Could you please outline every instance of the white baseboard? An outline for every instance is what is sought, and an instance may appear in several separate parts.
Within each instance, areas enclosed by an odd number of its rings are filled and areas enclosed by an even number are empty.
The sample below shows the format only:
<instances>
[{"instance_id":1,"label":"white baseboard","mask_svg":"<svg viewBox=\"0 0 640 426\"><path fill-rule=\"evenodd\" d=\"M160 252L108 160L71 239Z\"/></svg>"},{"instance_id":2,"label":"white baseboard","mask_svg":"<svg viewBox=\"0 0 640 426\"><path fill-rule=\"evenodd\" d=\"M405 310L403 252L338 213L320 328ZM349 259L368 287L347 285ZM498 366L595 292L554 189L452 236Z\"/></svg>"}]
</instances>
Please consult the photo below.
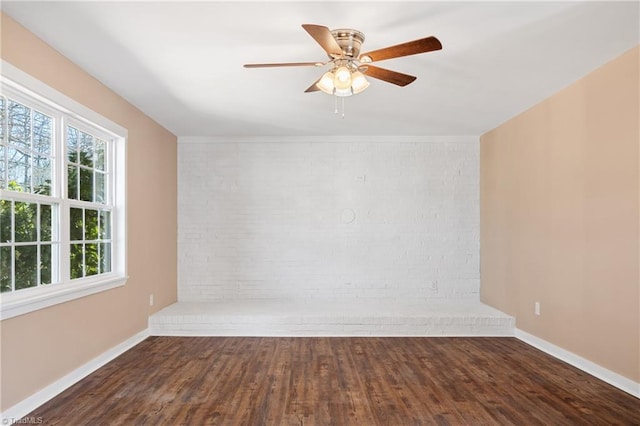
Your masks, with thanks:
<instances>
[{"instance_id":1,"label":"white baseboard","mask_svg":"<svg viewBox=\"0 0 640 426\"><path fill-rule=\"evenodd\" d=\"M3 424L13 424L41 405L48 401L68 388L106 364L150 336L148 329L145 329L130 338L93 359L34 394L6 410L0 414L0 422Z\"/></svg>"},{"instance_id":2,"label":"white baseboard","mask_svg":"<svg viewBox=\"0 0 640 426\"><path fill-rule=\"evenodd\" d=\"M597 378L640 399L640 383L636 382L577 355L542 339L516 328L515 333L516 338L587 373Z\"/></svg>"}]
</instances>

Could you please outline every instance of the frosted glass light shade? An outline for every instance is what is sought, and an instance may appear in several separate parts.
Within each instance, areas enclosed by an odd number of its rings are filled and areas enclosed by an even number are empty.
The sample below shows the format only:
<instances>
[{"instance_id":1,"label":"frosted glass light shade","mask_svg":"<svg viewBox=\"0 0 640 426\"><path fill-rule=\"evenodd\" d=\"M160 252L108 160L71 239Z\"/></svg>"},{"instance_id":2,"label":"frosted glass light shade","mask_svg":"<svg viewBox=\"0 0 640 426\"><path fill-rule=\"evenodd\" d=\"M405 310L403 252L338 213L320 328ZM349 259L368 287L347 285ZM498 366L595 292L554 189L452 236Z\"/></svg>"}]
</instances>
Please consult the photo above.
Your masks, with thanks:
<instances>
[{"instance_id":1,"label":"frosted glass light shade","mask_svg":"<svg viewBox=\"0 0 640 426\"><path fill-rule=\"evenodd\" d=\"M352 81L351 72L347 67L341 65L335 72L334 85L337 90L341 90L350 89Z\"/></svg>"},{"instance_id":2,"label":"frosted glass light shade","mask_svg":"<svg viewBox=\"0 0 640 426\"><path fill-rule=\"evenodd\" d=\"M330 71L324 74L316 85L321 91L330 95L334 94L334 74Z\"/></svg>"},{"instance_id":3,"label":"frosted glass light shade","mask_svg":"<svg viewBox=\"0 0 640 426\"><path fill-rule=\"evenodd\" d=\"M357 71L352 74L352 84L353 94L358 94L365 90L370 84L365 77L360 71Z\"/></svg>"}]
</instances>

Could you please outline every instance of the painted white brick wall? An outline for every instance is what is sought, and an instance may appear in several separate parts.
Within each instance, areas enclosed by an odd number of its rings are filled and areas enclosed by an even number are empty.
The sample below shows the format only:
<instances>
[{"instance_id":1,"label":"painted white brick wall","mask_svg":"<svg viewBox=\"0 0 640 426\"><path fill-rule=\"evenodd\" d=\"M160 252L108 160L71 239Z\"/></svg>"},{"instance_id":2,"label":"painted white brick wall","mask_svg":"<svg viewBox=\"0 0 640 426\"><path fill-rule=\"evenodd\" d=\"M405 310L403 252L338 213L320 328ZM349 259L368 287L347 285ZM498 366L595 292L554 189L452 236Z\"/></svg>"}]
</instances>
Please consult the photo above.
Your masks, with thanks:
<instances>
[{"instance_id":1,"label":"painted white brick wall","mask_svg":"<svg viewBox=\"0 0 640 426\"><path fill-rule=\"evenodd\" d=\"M337 140L310 137L306 138L267 138L226 140L206 138L179 138L178 225L178 293L180 301L207 301L225 299L294 299L381 300L479 298L479 143L477 137L415 138L344 138Z\"/></svg>"}]
</instances>

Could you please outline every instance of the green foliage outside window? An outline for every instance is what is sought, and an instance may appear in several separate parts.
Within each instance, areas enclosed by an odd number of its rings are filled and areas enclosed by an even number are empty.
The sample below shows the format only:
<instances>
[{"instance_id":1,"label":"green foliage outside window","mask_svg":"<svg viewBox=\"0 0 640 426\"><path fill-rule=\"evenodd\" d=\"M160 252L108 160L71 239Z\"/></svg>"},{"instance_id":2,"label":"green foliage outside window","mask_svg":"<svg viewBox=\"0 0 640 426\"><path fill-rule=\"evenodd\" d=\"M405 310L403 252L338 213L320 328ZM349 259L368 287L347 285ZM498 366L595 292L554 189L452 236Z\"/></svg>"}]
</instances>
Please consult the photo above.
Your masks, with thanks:
<instances>
[{"instance_id":1,"label":"green foliage outside window","mask_svg":"<svg viewBox=\"0 0 640 426\"><path fill-rule=\"evenodd\" d=\"M15 271L15 290L52 283L52 264L53 236L52 223L53 207L49 204L30 202L15 202L0 198L0 241L4 243L21 243L17 245L7 245L0 247L0 292L12 291L12 276ZM111 271L111 212L104 209L70 208L70 236L71 244L70 255L71 279L107 272ZM9 190L22 192L15 182L9 182ZM38 269L41 277L38 283Z\"/></svg>"},{"instance_id":2,"label":"green foliage outside window","mask_svg":"<svg viewBox=\"0 0 640 426\"><path fill-rule=\"evenodd\" d=\"M52 228L52 206L48 204L29 202L14 202L0 198L0 241L4 243L16 242L20 244L12 245L5 245L0 247L0 292L12 291L12 274L15 273L15 290L49 284L52 282ZM15 183L10 182L10 189L15 190Z\"/></svg>"}]
</instances>

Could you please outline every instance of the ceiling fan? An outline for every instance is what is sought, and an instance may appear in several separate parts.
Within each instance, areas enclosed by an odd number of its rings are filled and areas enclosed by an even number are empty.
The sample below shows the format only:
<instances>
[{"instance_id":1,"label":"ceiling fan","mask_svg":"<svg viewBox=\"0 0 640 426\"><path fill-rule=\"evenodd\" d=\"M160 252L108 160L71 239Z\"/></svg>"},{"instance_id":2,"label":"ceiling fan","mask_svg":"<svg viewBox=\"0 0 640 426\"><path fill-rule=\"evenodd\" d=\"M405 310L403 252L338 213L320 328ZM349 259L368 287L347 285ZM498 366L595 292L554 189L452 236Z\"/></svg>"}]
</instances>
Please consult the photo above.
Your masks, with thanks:
<instances>
[{"instance_id":1,"label":"ceiling fan","mask_svg":"<svg viewBox=\"0 0 640 426\"><path fill-rule=\"evenodd\" d=\"M329 57L328 61L320 62L259 63L245 64L244 68L288 67L297 66L315 66L319 67L331 64L331 69L314 82L305 92L323 91L328 94L343 97L360 93L370 85L365 76L374 78L400 86L405 86L416 80L414 76L370 65L374 62L438 50L443 48L438 38L432 36L360 54L361 46L365 39L363 32L352 29L341 29L331 30L325 26L310 24L301 25L310 35L325 51Z\"/></svg>"}]
</instances>

